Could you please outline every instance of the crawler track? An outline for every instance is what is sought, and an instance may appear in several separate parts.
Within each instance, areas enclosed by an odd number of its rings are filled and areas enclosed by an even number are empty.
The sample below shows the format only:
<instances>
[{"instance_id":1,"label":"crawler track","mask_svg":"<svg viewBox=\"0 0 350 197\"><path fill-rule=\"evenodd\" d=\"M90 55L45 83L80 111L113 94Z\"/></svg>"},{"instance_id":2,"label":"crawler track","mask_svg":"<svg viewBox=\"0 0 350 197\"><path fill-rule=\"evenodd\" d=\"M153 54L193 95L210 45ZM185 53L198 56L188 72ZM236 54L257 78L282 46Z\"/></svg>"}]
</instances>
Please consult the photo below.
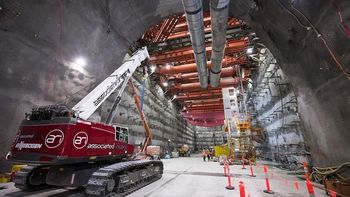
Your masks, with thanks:
<instances>
[{"instance_id":1,"label":"crawler track","mask_svg":"<svg viewBox=\"0 0 350 197\"><path fill-rule=\"evenodd\" d=\"M24 167L18 172L16 173L15 180L14 178L15 187L25 191L33 191L47 188L49 187L45 182L46 174L41 170L44 166L35 166L29 165L25 167Z\"/></svg>"},{"instance_id":2,"label":"crawler track","mask_svg":"<svg viewBox=\"0 0 350 197\"><path fill-rule=\"evenodd\" d=\"M155 181L161 178L163 171L163 163L158 160L138 160L136 161L131 161L118 163L101 168L92 174L90 178L86 189L86 193L91 196L97 196L120 197L125 196Z\"/></svg>"}]
</instances>

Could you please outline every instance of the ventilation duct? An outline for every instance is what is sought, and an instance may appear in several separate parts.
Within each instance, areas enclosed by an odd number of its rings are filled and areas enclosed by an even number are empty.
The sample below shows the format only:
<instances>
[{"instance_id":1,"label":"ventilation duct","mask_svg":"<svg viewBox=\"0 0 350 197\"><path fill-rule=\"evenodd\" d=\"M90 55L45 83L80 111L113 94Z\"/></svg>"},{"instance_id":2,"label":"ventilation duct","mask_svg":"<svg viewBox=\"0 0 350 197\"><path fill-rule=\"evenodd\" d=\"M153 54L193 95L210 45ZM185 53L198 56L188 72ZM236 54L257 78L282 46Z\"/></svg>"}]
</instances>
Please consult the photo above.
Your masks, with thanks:
<instances>
[{"instance_id":1,"label":"ventilation duct","mask_svg":"<svg viewBox=\"0 0 350 197\"><path fill-rule=\"evenodd\" d=\"M203 13L202 0L182 0L183 6L184 8L189 29L192 46L194 52L195 60L199 77L200 86L203 88L207 88L208 84L208 79L207 62L206 58L205 37L204 30Z\"/></svg>"},{"instance_id":2,"label":"ventilation duct","mask_svg":"<svg viewBox=\"0 0 350 197\"><path fill-rule=\"evenodd\" d=\"M211 26L212 38L213 39L212 43L212 47L211 60L212 66L210 70L210 83L211 87L217 87L219 84L222 60L224 56L225 45L226 41L226 30L228 15L228 7L230 0L211 0L210 3Z\"/></svg>"}]
</instances>

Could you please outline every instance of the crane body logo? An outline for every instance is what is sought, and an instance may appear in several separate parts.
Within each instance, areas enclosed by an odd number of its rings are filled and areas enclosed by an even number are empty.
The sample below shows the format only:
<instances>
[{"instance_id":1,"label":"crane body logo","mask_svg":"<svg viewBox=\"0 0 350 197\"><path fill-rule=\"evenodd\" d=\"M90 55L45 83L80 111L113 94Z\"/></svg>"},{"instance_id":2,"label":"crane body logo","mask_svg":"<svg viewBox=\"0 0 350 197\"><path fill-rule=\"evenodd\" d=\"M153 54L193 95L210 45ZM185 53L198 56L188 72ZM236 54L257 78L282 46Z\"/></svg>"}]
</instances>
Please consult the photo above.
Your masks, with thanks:
<instances>
[{"instance_id":1,"label":"crane body logo","mask_svg":"<svg viewBox=\"0 0 350 197\"><path fill-rule=\"evenodd\" d=\"M32 143L26 143L23 141L20 142L15 145L15 148L19 149L17 150L28 149L40 149L42 146L42 144Z\"/></svg>"},{"instance_id":2,"label":"crane body logo","mask_svg":"<svg viewBox=\"0 0 350 197\"><path fill-rule=\"evenodd\" d=\"M50 149L55 148L61 145L64 140L64 134L61 130L57 129L53 129L55 130L50 131L47 135L45 139L45 143L46 147L50 148L52 148Z\"/></svg>"},{"instance_id":3,"label":"crane body logo","mask_svg":"<svg viewBox=\"0 0 350 197\"><path fill-rule=\"evenodd\" d=\"M83 131L78 132L74 137L73 140L73 144L76 149L81 149L85 147L87 145L88 141L88 135Z\"/></svg>"}]
</instances>

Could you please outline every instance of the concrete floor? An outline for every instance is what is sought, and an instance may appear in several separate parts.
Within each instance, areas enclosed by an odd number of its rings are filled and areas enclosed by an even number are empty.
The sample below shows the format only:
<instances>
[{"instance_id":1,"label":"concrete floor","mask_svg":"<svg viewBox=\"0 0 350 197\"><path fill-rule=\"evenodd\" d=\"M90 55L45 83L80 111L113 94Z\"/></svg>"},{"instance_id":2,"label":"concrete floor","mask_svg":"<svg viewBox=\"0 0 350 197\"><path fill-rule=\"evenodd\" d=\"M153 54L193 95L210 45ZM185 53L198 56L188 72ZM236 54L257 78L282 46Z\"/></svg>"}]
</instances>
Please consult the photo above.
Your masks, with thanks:
<instances>
[{"instance_id":1,"label":"concrete floor","mask_svg":"<svg viewBox=\"0 0 350 197\"><path fill-rule=\"evenodd\" d=\"M246 190L246 196L250 195L251 197L270 196L297 197L305 197L309 196L305 186L305 182L293 176L287 174L287 172L269 165L271 188L276 193L273 195L263 193L265 186L265 182L264 175L261 168L253 167L256 177L252 178L248 176L249 172L249 168L243 170L241 166L231 166L232 183L236 190L230 190L224 189L227 183L227 179L223 174L223 168L216 162L203 162L200 156L194 156L189 158L178 158L163 160L165 168L162 179L143 188L129 195L131 197L187 197L191 196L212 197L224 197L239 196L238 182L243 180ZM75 189L50 189L38 192L25 193L13 187L13 183L7 184L0 184L0 188L3 186L7 188L0 190L0 196L19 197L25 196L42 197L46 196L55 197L67 196L76 197L83 197L83 190ZM317 197L327 196L324 191L314 187ZM294 184L296 180L299 185L299 191L295 189Z\"/></svg>"}]
</instances>

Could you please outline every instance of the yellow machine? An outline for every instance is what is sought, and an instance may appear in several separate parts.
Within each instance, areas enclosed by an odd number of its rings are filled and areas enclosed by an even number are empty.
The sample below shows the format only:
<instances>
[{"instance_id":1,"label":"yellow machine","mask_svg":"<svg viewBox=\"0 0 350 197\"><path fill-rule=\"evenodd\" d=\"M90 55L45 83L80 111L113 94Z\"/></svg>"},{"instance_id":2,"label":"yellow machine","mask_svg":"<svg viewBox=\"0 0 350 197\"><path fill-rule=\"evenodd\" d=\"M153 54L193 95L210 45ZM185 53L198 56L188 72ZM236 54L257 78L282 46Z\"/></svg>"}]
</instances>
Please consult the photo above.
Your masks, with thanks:
<instances>
[{"instance_id":1,"label":"yellow machine","mask_svg":"<svg viewBox=\"0 0 350 197\"><path fill-rule=\"evenodd\" d=\"M234 153L235 145L233 139L231 137L231 131L230 120L225 120L224 129L226 133L227 131L227 141L228 143L226 144L228 153L226 154L228 159L229 158L232 162L234 159Z\"/></svg>"},{"instance_id":2,"label":"yellow machine","mask_svg":"<svg viewBox=\"0 0 350 197\"><path fill-rule=\"evenodd\" d=\"M239 160L246 160L245 163L248 160L255 162L256 158L255 148L254 147L252 141L252 136L251 128L250 117L249 113L240 113L242 114L237 114L234 118L234 124L237 130L238 137L234 137L234 138L237 144L235 148L235 152L239 154L237 154Z\"/></svg>"},{"instance_id":3,"label":"yellow machine","mask_svg":"<svg viewBox=\"0 0 350 197\"><path fill-rule=\"evenodd\" d=\"M228 144L223 145L215 147L215 156L217 157L221 155L224 155L233 160L235 156L237 160L244 160L245 163L248 163L248 160L255 162L256 160L256 153L255 149L253 145L253 137L261 136L262 131L255 128L252 132L250 117L249 113L242 113L240 114L236 114L233 118L229 120L225 120L224 130L227 132L228 140L227 138ZM231 128L230 124L234 125L234 129L238 132L232 136L231 133Z\"/></svg>"},{"instance_id":4,"label":"yellow machine","mask_svg":"<svg viewBox=\"0 0 350 197\"><path fill-rule=\"evenodd\" d=\"M3 183L10 182L11 178L11 174L10 173L6 173L4 174L0 174L0 183Z\"/></svg>"},{"instance_id":5,"label":"yellow machine","mask_svg":"<svg viewBox=\"0 0 350 197\"><path fill-rule=\"evenodd\" d=\"M28 166L26 165L13 165L11 171L11 173L15 173L19 171L24 167Z\"/></svg>"},{"instance_id":6,"label":"yellow machine","mask_svg":"<svg viewBox=\"0 0 350 197\"><path fill-rule=\"evenodd\" d=\"M228 146L227 144L222 144L224 145L214 146L214 156L218 158L219 156L224 155L228 156L229 155L229 151Z\"/></svg>"},{"instance_id":7,"label":"yellow machine","mask_svg":"<svg viewBox=\"0 0 350 197\"><path fill-rule=\"evenodd\" d=\"M190 155L190 151L188 145L184 144L186 145L181 146L179 149L179 156L182 157L189 157Z\"/></svg>"},{"instance_id":8,"label":"yellow machine","mask_svg":"<svg viewBox=\"0 0 350 197\"><path fill-rule=\"evenodd\" d=\"M227 161L230 163L228 164L232 164L234 160L234 154L233 150L234 144L231 144L230 149L228 145L229 144L222 144L224 145L214 146L214 155L217 159L218 163L219 161L220 165L222 165Z\"/></svg>"},{"instance_id":9,"label":"yellow machine","mask_svg":"<svg viewBox=\"0 0 350 197\"><path fill-rule=\"evenodd\" d=\"M27 165L13 165L10 173L8 173L0 174L0 183L4 183L12 181L14 177L15 173L16 173L24 167Z\"/></svg>"}]
</instances>

